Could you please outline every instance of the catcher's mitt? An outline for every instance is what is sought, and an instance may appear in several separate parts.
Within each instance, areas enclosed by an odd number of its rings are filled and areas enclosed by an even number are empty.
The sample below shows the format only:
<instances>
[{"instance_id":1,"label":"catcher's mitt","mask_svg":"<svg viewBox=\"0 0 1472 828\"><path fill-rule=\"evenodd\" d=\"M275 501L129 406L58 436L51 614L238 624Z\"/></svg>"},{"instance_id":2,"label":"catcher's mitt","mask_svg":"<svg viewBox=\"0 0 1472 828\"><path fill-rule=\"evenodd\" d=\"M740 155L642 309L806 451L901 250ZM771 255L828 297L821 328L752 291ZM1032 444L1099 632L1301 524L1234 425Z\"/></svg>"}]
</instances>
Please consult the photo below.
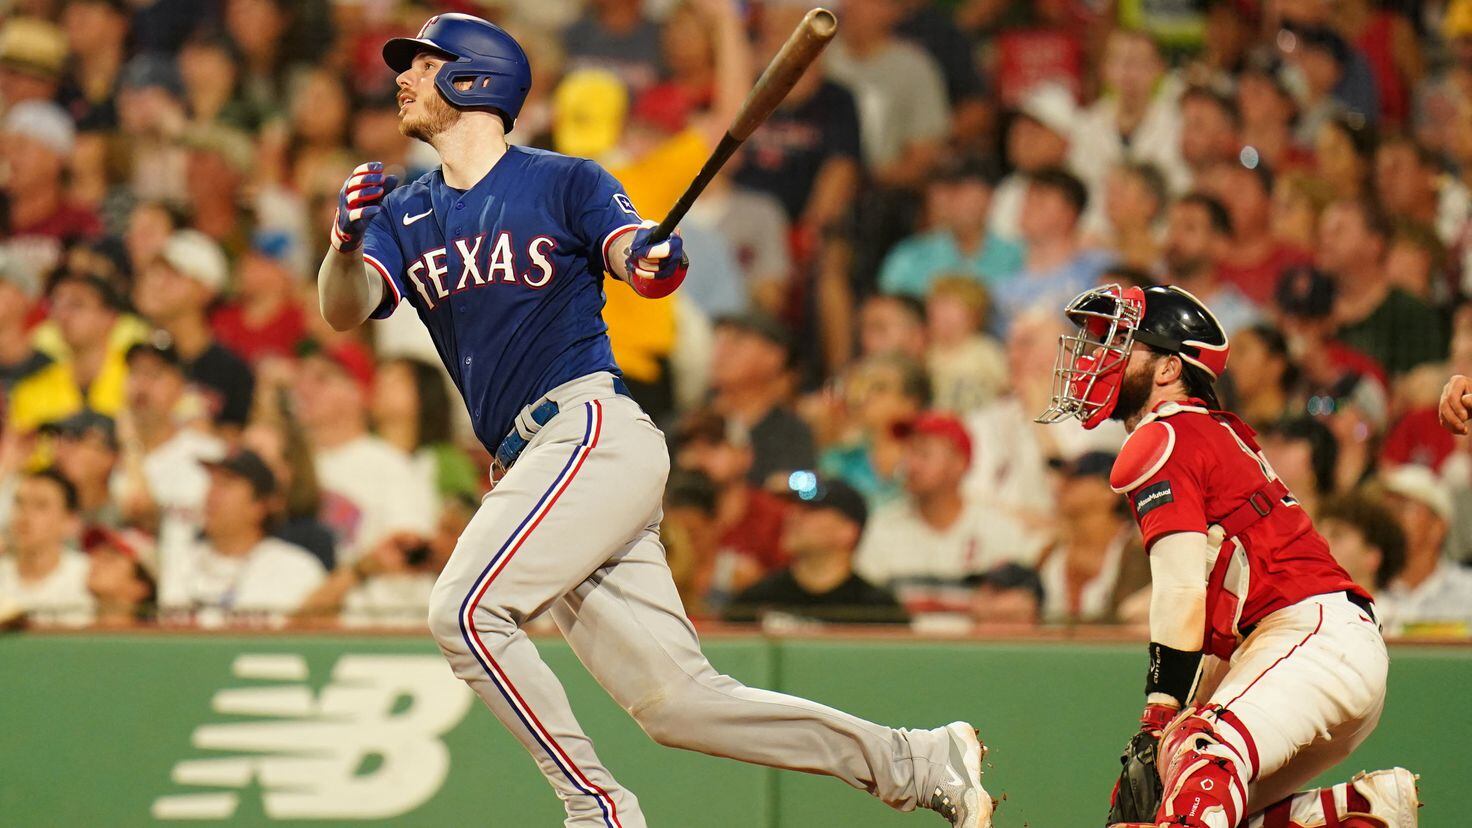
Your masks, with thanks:
<instances>
[{"instance_id":1,"label":"catcher's mitt","mask_svg":"<svg viewBox=\"0 0 1472 828\"><path fill-rule=\"evenodd\" d=\"M1122 823L1143 823L1152 824L1163 796L1163 787L1157 768L1157 750L1161 733L1142 729L1131 738L1121 756L1122 770L1111 799L1111 807L1106 825L1111 826Z\"/></svg>"}]
</instances>

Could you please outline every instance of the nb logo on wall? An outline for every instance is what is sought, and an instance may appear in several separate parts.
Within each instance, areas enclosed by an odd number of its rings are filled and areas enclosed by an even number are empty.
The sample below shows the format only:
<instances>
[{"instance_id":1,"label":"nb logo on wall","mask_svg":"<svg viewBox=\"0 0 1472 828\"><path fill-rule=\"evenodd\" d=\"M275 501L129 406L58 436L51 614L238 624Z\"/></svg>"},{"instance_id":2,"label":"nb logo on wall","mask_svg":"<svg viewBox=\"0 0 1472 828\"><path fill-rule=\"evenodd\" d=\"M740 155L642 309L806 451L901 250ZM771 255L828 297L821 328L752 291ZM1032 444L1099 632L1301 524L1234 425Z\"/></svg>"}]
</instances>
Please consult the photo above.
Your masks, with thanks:
<instances>
[{"instance_id":1,"label":"nb logo on wall","mask_svg":"<svg viewBox=\"0 0 1472 828\"><path fill-rule=\"evenodd\" d=\"M157 797L151 815L157 820L228 820L235 816L245 796L260 796L259 810L272 819L382 819L400 816L422 805L438 792L450 769L450 753L439 738L462 720L474 700L466 685L455 679L439 656L345 655L338 659L325 686L315 693L309 683L305 658L287 653L237 656L231 671L245 686L222 689L212 697L212 710L230 721L203 724L192 732L192 746L206 755L183 759L172 768L172 783L195 790Z\"/></svg>"}]
</instances>

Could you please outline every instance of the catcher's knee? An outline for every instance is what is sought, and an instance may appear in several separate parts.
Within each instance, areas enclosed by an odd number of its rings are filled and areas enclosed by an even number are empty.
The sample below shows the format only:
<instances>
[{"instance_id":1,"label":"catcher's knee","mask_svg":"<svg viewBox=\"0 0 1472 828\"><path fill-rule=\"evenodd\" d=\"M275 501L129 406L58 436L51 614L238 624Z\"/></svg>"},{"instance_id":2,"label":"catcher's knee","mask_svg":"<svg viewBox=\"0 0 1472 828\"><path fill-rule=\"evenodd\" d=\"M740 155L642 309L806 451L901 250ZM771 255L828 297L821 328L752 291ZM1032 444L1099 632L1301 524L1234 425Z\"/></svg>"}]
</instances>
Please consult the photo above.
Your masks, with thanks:
<instances>
[{"instance_id":1,"label":"catcher's knee","mask_svg":"<svg viewBox=\"0 0 1472 828\"><path fill-rule=\"evenodd\" d=\"M1235 828L1245 811L1250 770L1236 750L1223 740L1217 730L1216 712L1209 708L1184 718L1166 733L1160 744L1160 758L1164 787L1158 821L1203 828Z\"/></svg>"}]
</instances>

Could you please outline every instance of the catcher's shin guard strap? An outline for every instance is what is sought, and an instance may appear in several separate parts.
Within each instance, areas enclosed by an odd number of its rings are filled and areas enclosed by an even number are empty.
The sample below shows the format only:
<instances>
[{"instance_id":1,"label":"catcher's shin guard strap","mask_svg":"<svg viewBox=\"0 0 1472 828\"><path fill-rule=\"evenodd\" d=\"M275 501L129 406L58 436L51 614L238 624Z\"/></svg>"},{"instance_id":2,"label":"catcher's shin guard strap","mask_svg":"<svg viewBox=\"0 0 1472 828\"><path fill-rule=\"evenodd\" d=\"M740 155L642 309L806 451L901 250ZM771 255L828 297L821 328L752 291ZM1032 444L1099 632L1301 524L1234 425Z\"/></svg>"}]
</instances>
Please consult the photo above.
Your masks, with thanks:
<instances>
[{"instance_id":1,"label":"catcher's shin guard strap","mask_svg":"<svg viewBox=\"0 0 1472 828\"><path fill-rule=\"evenodd\" d=\"M1182 651L1152 641L1149 646L1150 661L1146 684L1146 695L1160 693L1172 697L1183 707L1190 703L1200 676L1203 657L1201 651Z\"/></svg>"}]
</instances>

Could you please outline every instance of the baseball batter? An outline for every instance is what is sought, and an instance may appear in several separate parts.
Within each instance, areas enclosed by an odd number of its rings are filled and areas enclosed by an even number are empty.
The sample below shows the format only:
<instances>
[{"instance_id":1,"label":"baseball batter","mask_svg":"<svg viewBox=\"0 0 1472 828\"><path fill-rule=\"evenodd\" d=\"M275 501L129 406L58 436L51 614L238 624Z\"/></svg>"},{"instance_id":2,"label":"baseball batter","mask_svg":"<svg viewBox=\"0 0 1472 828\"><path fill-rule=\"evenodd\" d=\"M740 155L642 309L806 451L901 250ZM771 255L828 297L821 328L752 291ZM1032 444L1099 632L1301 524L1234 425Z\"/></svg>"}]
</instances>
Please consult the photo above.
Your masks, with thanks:
<instances>
[{"instance_id":1,"label":"baseball batter","mask_svg":"<svg viewBox=\"0 0 1472 828\"><path fill-rule=\"evenodd\" d=\"M1294 794L1302 784L1347 757L1375 728L1384 702L1388 659L1369 595L1339 568L1325 542L1261 453L1250 428L1218 404L1213 383L1226 367L1230 343L1218 320L1194 297L1177 287L1126 288L1110 286L1081 293L1065 310L1078 331L1061 337L1052 405L1038 420L1052 423L1072 415L1090 429L1107 419L1121 420L1130 433L1111 473L1111 487L1125 496L1140 527L1151 561L1150 659L1141 732L1131 743L1109 821L1114 825L1208 828L1413 828L1418 806L1414 776L1400 768L1358 775L1348 783Z\"/></svg>"},{"instance_id":2,"label":"baseball batter","mask_svg":"<svg viewBox=\"0 0 1472 828\"><path fill-rule=\"evenodd\" d=\"M982 747L972 726L959 722L928 731L886 728L806 700L746 687L711 668L677 597L658 534L668 459L664 437L625 391L601 317L605 272L651 299L672 293L688 269L678 235L658 244L617 181L591 161L506 144L532 80L526 54L507 32L474 16L445 14L430 18L416 37L390 40L382 53L397 77L402 132L436 148L442 167L400 188L377 162L358 166L341 191L332 243L318 274L322 314L339 331L388 315L403 301L415 308L466 403L477 434L504 472L466 529L433 591L428 624L451 666L530 752L565 805L567 825L632 828L647 825L637 797L618 782L581 729L561 685L521 629L527 620L548 609L574 651L604 688L660 743L754 763L832 775L900 810L931 808L964 828L988 827L993 804L981 785Z\"/></svg>"}]
</instances>

